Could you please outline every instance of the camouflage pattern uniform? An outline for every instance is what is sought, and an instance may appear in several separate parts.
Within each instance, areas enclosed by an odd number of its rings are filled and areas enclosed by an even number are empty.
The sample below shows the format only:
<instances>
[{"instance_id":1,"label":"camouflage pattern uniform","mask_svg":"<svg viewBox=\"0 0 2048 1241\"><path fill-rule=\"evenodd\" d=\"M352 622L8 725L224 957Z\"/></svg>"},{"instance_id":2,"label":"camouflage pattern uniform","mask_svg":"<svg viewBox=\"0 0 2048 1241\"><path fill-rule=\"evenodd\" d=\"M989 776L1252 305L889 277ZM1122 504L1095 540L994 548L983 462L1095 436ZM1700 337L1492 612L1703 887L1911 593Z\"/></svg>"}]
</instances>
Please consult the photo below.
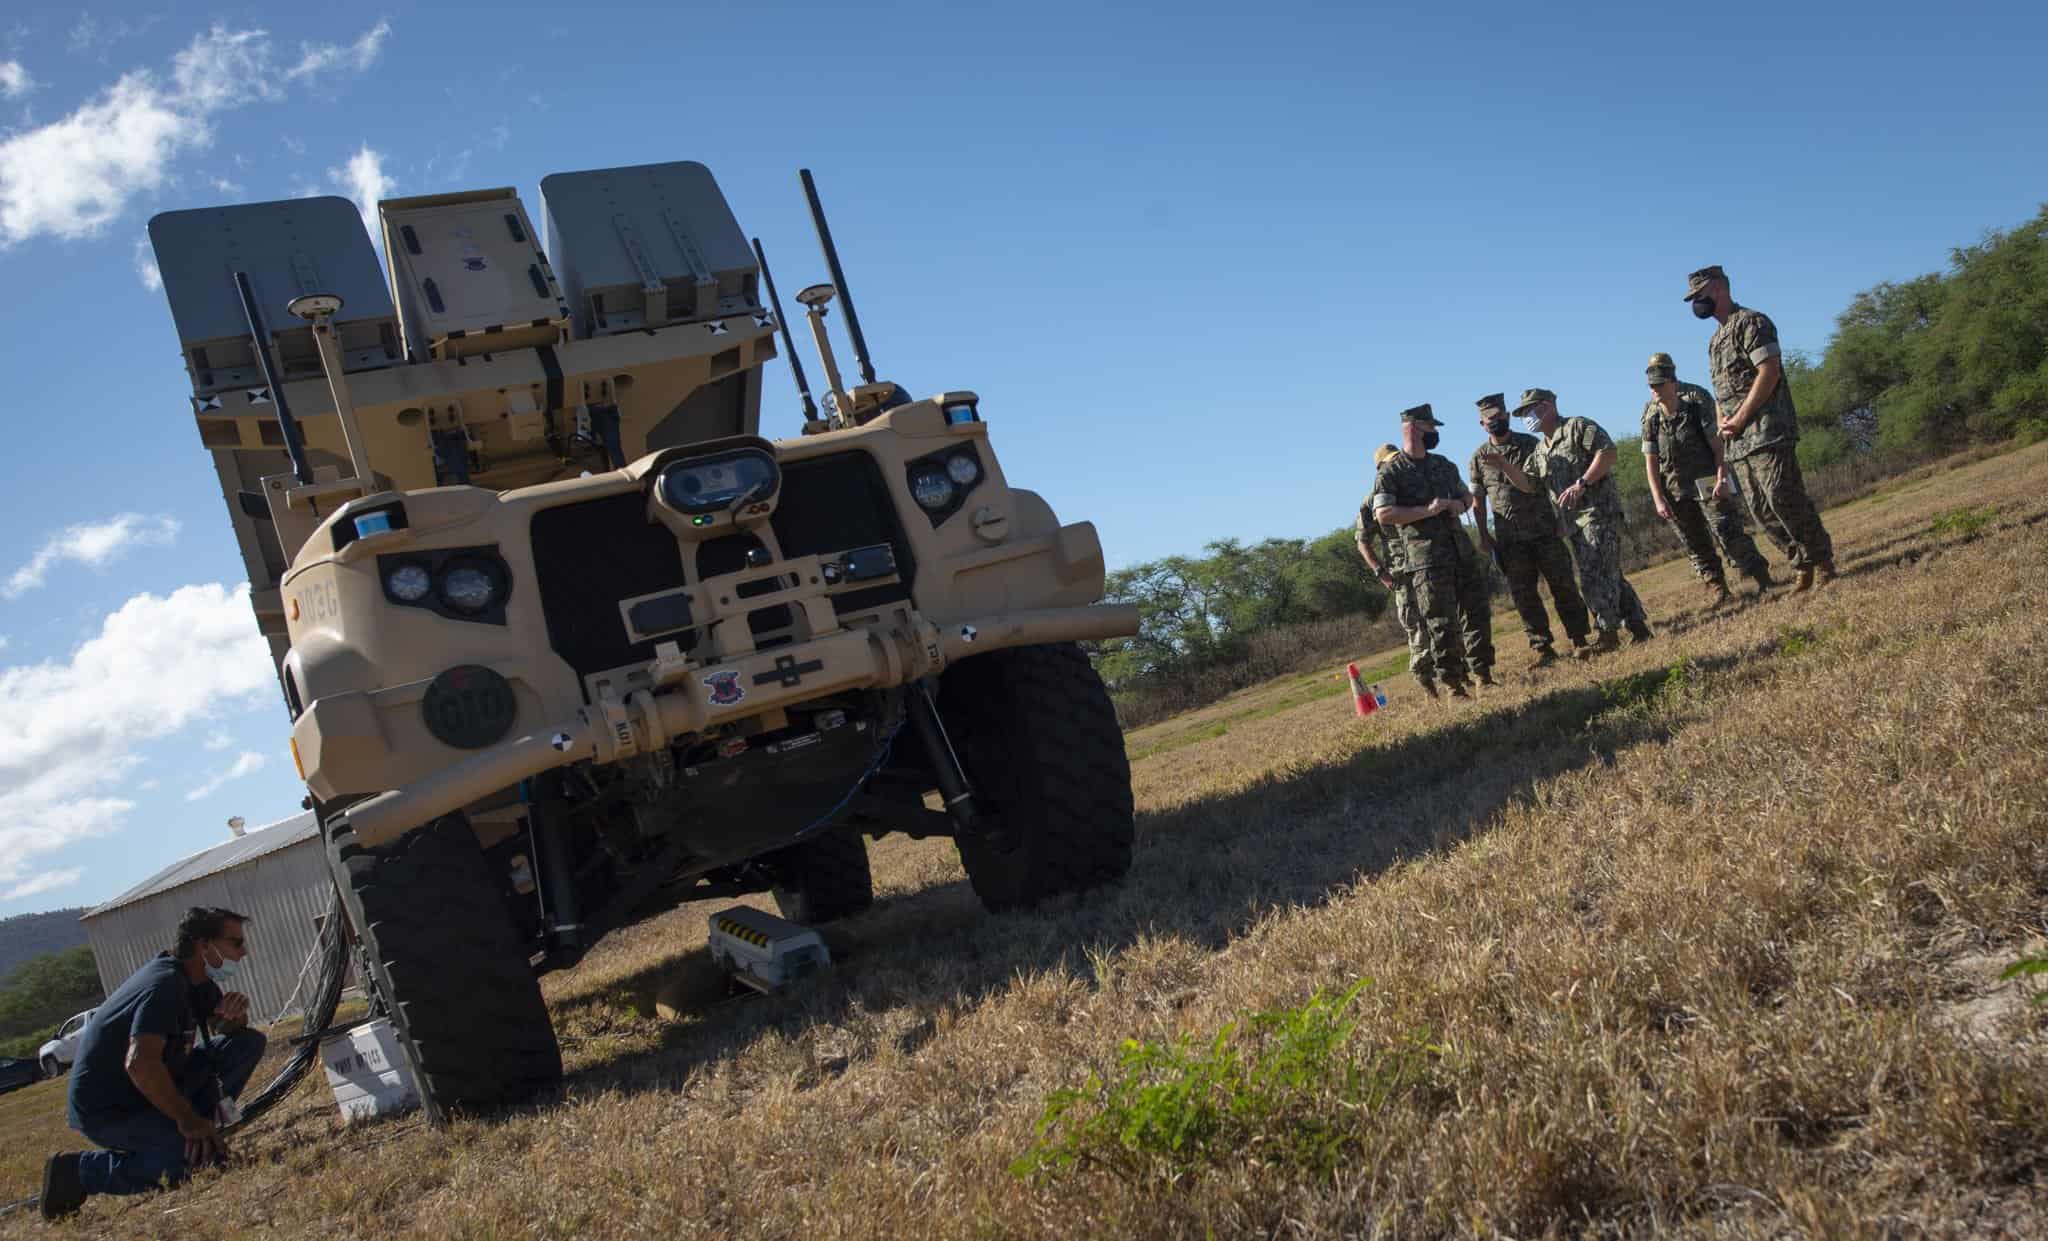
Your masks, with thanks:
<instances>
[{"instance_id":1,"label":"camouflage pattern uniform","mask_svg":"<svg viewBox=\"0 0 2048 1241\"><path fill-rule=\"evenodd\" d=\"M1404 632L1410 654L1410 671L1427 692L1434 693L1434 659L1429 646L1429 634L1417 606L1410 567L1406 563L1402 542L1370 518L1371 496L1361 506L1354 530L1356 542L1369 546L1394 585L1391 592L1396 617Z\"/></svg>"},{"instance_id":2,"label":"camouflage pattern uniform","mask_svg":"<svg viewBox=\"0 0 2048 1241\"><path fill-rule=\"evenodd\" d=\"M1788 384L1781 379L1772 395L1726 449L1726 459L1763 531L1798 571L1833 568L1833 545L1805 488L1795 451L1798 433L1793 398ZM1760 365L1783 356L1776 327L1766 315L1739 305L1715 331L1709 343L1712 382L1721 410L1732 415L1754 387ZM1688 282L1688 300L1716 279L1726 279L1719 266L1694 271Z\"/></svg>"},{"instance_id":3,"label":"camouflage pattern uniform","mask_svg":"<svg viewBox=\"0 0 2048 1241\"><path fill-rule=\"evenodd\" d=\"M1484 444L1469 464L1473 486L1484 492L1491 514L1491 534L1499 564L1533 652L1552 651L1554 641L1547 612L1538 586L1539 578L1548 583L1562 625L1574 646L1585 643L1589 630L1587 610L1574 579L1572 561L1548 496L1516 490L1500 467L1487 459ZM1534 435L1511 431L1504 443L1491 446L1526 472L1539 442ZM1502 398L1496 397L1479 402L1483 411Z\"/></svg>"},{"instance_id":4,"label":"camouflage pattern uniform","mask_svg":"<svg viewBox=\"0 0 2048 1241\"><path fill-rule=\"evenodd\" d=\"M1448 686L1463 686L1468 677L1489 677L1493 661L1489 584L1476 552L1454 514L1442 513L1396 528L1389 541L1400 543L1411 572L1417 606L1428 634L1431 678L1414 669L1418 680L1440 679ZM1432 452L1417 460L1402 452L1379 470L1370 503L1375 516L1389 506L1424 506L1437 498L1470 498L1455 464ZM1402 413L1403 421L1423 421L1438 426L1426 404Z\"/></svg>"},{"instance_id":5,"label":"camouflage pattern uniform","mask_svg":"<svg viewBox=\"0 0 2048 1241\"><path fill-rule=\"evenodd\" d=\"M1624 519L1619 494L1611 470L1600 481L1583 488L1579 506L1570 509L1558 502L1578 569L1581 591L1596 627L1604 633L1614 633L1624 626L1639 634L1647 631L1647 617L1640 601L1620 570L1621 535ZM1548 435L1542 437L1530 459L1530 472L1543 483L1554 500L1582 478L1600 452L1614 448L1612 438L1597 424L1581 416L1562 420ZM1524 394L1521 406L1556 398L1545 389L1533 389Z\"/></svg>"},{"instance_id":6,"label":"camouflage pattern uniform","mask_svg":"<svg viewBox=\"0 0 2048 1241\"><path fill-rule=\"evenodd\" d=\"M1679 413L1670 415L1653 395L1642 409L1642 443L1644 451L1655 455L1672 520L1686 548L1696 575L1704 582L1727 585L1721 555L1745 576L1760 580L1768 579L1768 565L1748 533L1741 506L1734 496L1701 503L1694 480L1714 478L1716 470L1710 437L1718 435L1714 400L1706 390L1692 383L1678 382ZM1653 378L1664 372L1652 365Z\"/></svg>"}]
</instances>

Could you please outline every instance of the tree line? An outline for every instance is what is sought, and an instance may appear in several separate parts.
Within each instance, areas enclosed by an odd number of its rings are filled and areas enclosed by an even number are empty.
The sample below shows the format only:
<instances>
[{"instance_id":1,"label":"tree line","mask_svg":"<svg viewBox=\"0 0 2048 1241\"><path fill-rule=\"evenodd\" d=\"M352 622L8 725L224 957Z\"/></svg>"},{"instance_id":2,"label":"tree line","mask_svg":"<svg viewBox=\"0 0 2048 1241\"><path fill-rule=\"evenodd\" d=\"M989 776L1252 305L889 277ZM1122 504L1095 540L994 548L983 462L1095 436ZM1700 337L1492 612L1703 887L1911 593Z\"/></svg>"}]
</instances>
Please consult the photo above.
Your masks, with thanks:
<instances>
[{"instance_id":1,"label":"tree line","mask_svg":"<svg viewBox=\"0 0 2048 1241\"><path fill-rule=\"evenodd\" d=\"M1952 251L1947 270L1864 290L1842 311L1821 357L1791 352L1785 364L1800 422L1799 456L1817 502L1838 503L1875 479L1976 444L2048 439L2048 205L2030 221ZM1363 569L1348 526L1311 539L1275 538L1248 545L1232 538L1211 542L1200 555L1175 555L1111 572L1105 597L1141 608L1140 633L1095 646L1097 668L1112 687L1129 727L1158 714L1144 703L1161 697L1183 710L1202 695L1190 685L1205 682L1216 698L1246 682L1232 674L1257 650L1296 649L1299 670L1353 653L1330 645L1381 628L1335 624L1348 619L1377 623L1389 609L1390 597ZM1638 424L1607 425L1620 450L1614 471L1628 517L1625 554L1632 567L1679 553L1679 540L1654 513L1644 472ZM1289 632L1323 639L1289 644Z\"/></svg>"},{"instance_id":2,"label":"tree line","mask_svg":"<svg viewBox=\"0 0 2048 1241\"><path fill-rule=\"evenodd\" d=\"M82 946L36 956L16 968L0 987L0 1055L33 1057L42 1043L52 1037L59 1026L72 1015L98 1004L105 997L90 948Z\"/></svg>"}]
</instances>

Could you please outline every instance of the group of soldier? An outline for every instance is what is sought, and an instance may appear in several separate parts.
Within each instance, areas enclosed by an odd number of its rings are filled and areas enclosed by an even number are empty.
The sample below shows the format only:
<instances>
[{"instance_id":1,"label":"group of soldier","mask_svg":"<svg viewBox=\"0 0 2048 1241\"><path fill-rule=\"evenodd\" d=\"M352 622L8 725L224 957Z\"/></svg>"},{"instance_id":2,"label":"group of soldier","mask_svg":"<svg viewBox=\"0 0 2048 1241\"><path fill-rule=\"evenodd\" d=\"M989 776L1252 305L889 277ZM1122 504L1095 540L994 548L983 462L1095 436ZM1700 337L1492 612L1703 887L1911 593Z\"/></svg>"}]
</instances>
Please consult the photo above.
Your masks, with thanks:
<instances>
[{"instance_id":1,"label":"group of soldier","mask_svg":"<svg viewBox=\"0 0 2048 1241\"><path fill-rule=\"evenodd\" d=\"M1375 455L1376 476L1355 528L1360 555L1393 598L1410 647L1410 670L1428 696L1469 697L1471 682L1493 687L1489 559L1503 574L1540 669L1558 659L1538 581L1545 583L1578 659L1617 650L1624 628L1637 643L1653 636L1643 605L1621 570L1623 508L1613 472L1618 453L1610 434L1588 417L1562 417L1554 391L1530 387L1511 410L1501 392L1480 398L1476 405L1486 438L1471 458L1469 487L1455 464L1434 452L1441 424L1427 403L1401 412L1401 445L1383 445ZM1795 460L1796 418L1775 326L1767 316L1733 301L1723 269L1712 266L1690 273L1685 296L1697 318L1717 320L1708 353L1714 392L1680 380L1670 354L1652 354L1645 373L1651 395L1642 411L1641 440L1650 495L1658 517L1674 525L1714 608L1731 600L1724 561L1754 583L1757 598L1777 585L1747 529L1741 499L1797 574L1795 593L1823 586L1835 576L1833 548ZM1473 512L1479 548L1464 535L1459 518ZM1522 419L1529 432L1511 430L1510 416Z\"/></svg>"}]
</instances>

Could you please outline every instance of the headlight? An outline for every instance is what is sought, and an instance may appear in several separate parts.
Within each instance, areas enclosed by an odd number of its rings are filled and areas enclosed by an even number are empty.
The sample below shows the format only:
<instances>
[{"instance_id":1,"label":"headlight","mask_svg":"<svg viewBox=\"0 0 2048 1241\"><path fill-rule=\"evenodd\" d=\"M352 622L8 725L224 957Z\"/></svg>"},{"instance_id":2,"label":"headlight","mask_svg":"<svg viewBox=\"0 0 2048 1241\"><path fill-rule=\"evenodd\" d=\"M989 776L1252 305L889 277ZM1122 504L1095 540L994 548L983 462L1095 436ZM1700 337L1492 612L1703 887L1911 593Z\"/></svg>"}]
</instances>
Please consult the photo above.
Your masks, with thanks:
<instances>
[{"instance_id":1,"label":"headlight","mask_svg":"<svg viewBox=\"0 0 2048 1241\"><path fill-rule=\"evenodd\" d=\"M916 502L926 510L936 511L944 508L951 503L955 493L954 485L946 475L932 468L918 470L911 478L911 488Z\"/></svg>"},{"instance_id":2,"label":"headlight","mask_svg":"<svg viewBox=\"0 0 2048 1241\"><path fill-rule=\"evenodd\" d=\"M962 452L947 459L946 470L950 480L963 488L972 486L980 477L980 468L977 461L971 454Z\"/></svg>"},{"instance_id":3,"label":"headlight","mask_svg":"<svg viewBox=\"0 0 2048 1241\"><path fill-rule=\"evenodd\" d=\"M443 571L440 583L441 598L450 607L464 613L480 613L491 607L499 598L502 590L499 576L489 568L474 562L456 564Z\"/></svg>"},{"instance_id":4,"label":"headlight","mask_svg":"<svg viewBox=\"0 0 2048 1241\"><path fill-rule=\"evenodd\" d=\"M425 566L415 563L405 563L394 568L386 574L384 581L386 591L392 598L405 603L415 603L425 598L432 588L431 574Z\"/></svg>"}]
</instances>

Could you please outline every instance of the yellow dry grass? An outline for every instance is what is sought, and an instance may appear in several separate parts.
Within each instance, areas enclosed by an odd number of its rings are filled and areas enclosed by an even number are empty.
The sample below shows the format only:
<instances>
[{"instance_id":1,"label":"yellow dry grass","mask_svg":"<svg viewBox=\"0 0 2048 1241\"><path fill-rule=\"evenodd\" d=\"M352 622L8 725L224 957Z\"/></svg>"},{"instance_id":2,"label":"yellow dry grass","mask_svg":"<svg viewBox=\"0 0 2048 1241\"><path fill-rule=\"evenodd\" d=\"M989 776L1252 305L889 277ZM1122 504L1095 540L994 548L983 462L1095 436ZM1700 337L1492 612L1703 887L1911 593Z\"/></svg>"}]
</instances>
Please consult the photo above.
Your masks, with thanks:
<instances>
[{"instance_id":1,"label":"yellow dry grass","mask_svg":"<svg viewBox=\"0 0 2048 1241\"><path fill-rule=\"evenodd\" d=\"M2048 445L1924 474L1830 514L1844 576L1826 591L1706 614L1682 564L1635 575L1660 635L1589 666L1518 675L1474 705L1432 709L1391 678L1392 710L1361 723L1319 677L1275 684L1130 736L1140 813L1136 866L1122 888L1005 919L980 914L945 841L876 844L877 909L830 934L841 963L831 976L775 998L725 999L703 956L703 905L629 929L547 986L570 1070L561 1098L517 1114L430 1131L411 1119L341 1130L317 1078L241 1145L242 1166L169 1195L93 1203L61 1232L77 1235L794 1236L1461 1235L2038 1235L2048 1230L2048 1018L1995 973L2041 935L2048 878L2048 619L2039 590L2048 565ZM1425 1030L1434 1050L1422 1084L1354 1117L1335 1175L1304 1174L1253 1145L1172 1179L1081 1170L1035 1184L1010 1175L1050 1092L1114 1070L1120 1040L1207 1037L1245 1011L1293 1004L1368 975L1355 1042L1380 1047ZM31 1107L50 1085L0 1101L5 1198L33 1191L33 1167L60 1133ZM652 1016L651 991L681 973L700 1001L675 1024ZM41 1229L17 1214L0 1235Z\"/></svg>"}]
</instances>

